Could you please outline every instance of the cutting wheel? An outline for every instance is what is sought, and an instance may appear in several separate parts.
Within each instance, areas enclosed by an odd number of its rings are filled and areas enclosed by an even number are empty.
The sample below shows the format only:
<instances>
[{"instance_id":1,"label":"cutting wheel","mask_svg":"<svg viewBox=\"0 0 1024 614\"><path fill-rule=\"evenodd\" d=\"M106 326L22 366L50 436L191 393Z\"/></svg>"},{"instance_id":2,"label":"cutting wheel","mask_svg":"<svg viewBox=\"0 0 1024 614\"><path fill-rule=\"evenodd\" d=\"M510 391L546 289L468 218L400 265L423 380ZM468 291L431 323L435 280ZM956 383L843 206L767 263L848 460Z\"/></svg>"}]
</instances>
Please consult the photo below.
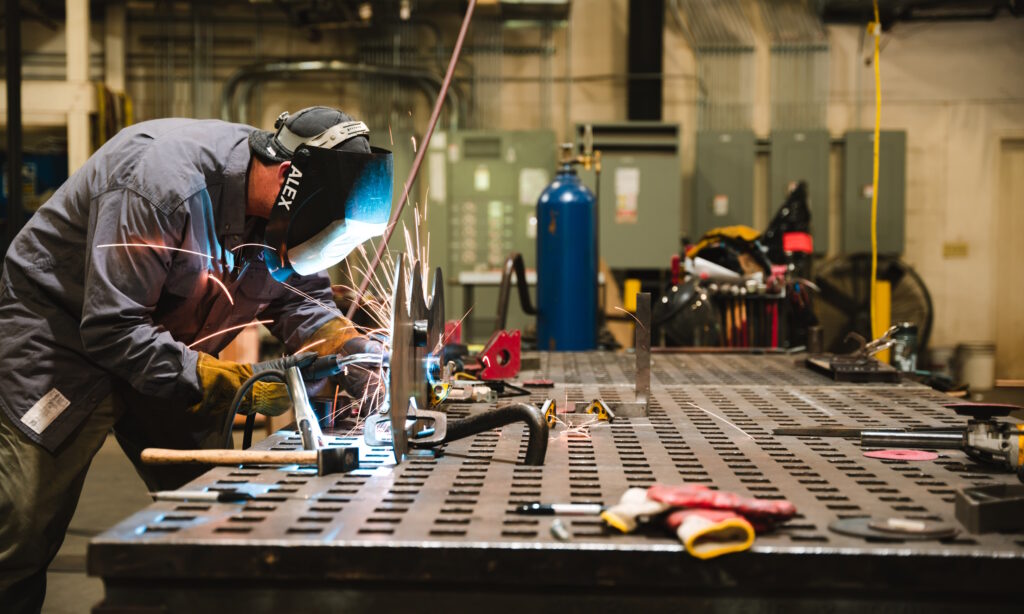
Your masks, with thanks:
<instances>
[{"instance_id":1,"label":"cutting wheel","mask_svg":"<svg viewBox=\"0 0 1024 614\"><path fill-rule=\"evenodd\" d=\"M955 527L947 523L931 521L923 521L899 518L885 518L856 517L833 521L828 528L837 533L880 541L931 540L955 537L958 531Z\"/></svg>"},{"instance_id":2,"label":"cutting wheel","mask_svg":"<svg viewBox=\"0 0 1024 614\"><path fill-rule=\"evenodd\" d=\"M440 347L444 323L443 283L440 268L435 271L433 292L430 298L426 296L422 266L418 261L411 264L411 276L406 277L406 260L403 254L397 254L394 275L395 285L392 296L391 347L387 409L389 416L391 439L395 461L400 463L409 451L407 420L429 413L417 408L427 408L429 402L426 369L428 355Z\"/></svg>"}]
</instances>

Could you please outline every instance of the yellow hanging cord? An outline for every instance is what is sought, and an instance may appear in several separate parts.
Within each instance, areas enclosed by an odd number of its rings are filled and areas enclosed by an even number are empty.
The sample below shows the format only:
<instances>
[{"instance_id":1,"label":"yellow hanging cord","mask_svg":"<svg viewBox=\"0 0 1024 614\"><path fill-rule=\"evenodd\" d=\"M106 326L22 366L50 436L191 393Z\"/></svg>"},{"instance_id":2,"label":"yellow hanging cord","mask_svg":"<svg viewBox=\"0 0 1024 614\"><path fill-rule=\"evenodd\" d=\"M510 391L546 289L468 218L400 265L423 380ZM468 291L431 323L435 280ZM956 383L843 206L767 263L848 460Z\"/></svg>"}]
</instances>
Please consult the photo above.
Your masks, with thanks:
<instances>
[{"instance_id":1,"label":"yellow hanging cord","mask_svg":"<svg viewBox=\"0 0 1024 614\"><path fill-rule=\"evenodd\" d=\"M871 251L870 305L871 327L872 338L878 338L883 332L878 321L877 288L878 244L877 235L877 211L879 168L879 151L881 108L881 96L879 54L879 47L881 28L877 0L873 1L874 14L874 22L869 25L869 30L874 36L874 54L873 59L875 83L875 116L873 146L873 165L871 211Z\"/></svg>"}]
</instances>

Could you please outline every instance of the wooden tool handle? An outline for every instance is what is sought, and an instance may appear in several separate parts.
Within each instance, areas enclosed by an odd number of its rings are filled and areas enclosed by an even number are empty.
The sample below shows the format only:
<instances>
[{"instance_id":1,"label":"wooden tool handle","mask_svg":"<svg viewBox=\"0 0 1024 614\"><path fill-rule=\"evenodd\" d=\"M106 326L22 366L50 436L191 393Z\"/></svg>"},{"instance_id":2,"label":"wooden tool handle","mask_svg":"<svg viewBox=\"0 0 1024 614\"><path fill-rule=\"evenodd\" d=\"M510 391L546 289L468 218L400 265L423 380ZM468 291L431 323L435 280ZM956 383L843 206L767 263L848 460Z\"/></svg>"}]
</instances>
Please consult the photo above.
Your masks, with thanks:
<instances>
[{"instance_id":1,"label":"wooden tool handle","mask_svg":"<svg viewBox=\"0 0 1024 614\"><path fill-rule=\"evenodd\" d=\"M285 465L290 464L317 464L317 451L286 451L212 449L186 450L155 448L145 448L141 454L141 461L146 464L157 465L193 463L216 465L263 464Z\"/></svg>"}]
</instances>

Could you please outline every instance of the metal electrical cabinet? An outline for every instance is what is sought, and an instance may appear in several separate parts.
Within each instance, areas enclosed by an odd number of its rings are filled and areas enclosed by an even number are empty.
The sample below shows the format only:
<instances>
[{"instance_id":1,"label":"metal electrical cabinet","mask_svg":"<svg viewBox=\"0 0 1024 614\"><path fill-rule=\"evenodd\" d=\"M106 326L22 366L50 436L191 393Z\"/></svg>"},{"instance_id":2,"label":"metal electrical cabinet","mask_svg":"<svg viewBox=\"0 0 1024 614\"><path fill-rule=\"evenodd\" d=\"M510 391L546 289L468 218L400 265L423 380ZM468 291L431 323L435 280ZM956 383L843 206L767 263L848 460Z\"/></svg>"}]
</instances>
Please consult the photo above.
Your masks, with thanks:
<instances>
[{"instance_id":1,"label":"metal electrical cabinet","mask_svg":"<svg viewBox=\"0 0 1024 614\"><path fill-rule=\"evenodd\" d=\"M680 125L656 122L630 122L626 123L590 124L576 125L577 151L591 149L601 151L602 167L598 196L600 257L612 268L623 269L666 268L673 254L679 253L682 232L682 184L680 150ZM595 189L594 172L579 168L580 176L591 189Z\"/></svg>"},{"instance_id":2,"label":"metal electrical cabinet","mask_svg":"<svg viewBox=\"0 0 1024 614\"><path fill-rule=\"evenodd\" d=\"M508 131L466 130L434 134L427 160L427 227L430 232L431 266L441 266L451 289L457 288L459 274L468 271L499 271L510 251L521 252L528 268L536 267L536 207L539 196L551 180L555 170L557 150L553 131ZM497 288L483 285L476 289L472 316L475 330L488 330L496 312ZM447 317L460 318L465 313L458 295L446 299ZM510 310L509 327L522 327L532 322L515 305Z\"/></svg>"},{"instance_id":3,"label":"metal electrical cabinet","mask_svg":"<svg viewBox=\"0 0 1024 614\"><path fill-rule=\"evenodd\" d=\"M852 131L845 134L845 154L842 223L843 249L845 253L865 252L871 250L870 235L872 174L873 170L873 131ZM904 248L905 209L906 131L881 131L879 144L880 154L877 233L879 252L885 254L901 254Z\"/></svg>"},{"instance_id":4,"label":"metal electrical cabinet","mask_svg":"<svg viewBox=\"0 0 1024 614\"><path fill-rule=\"evenodd\" d=\"M822 254L829 249L829 159L830 137L827 130L802 130L798 131L776 131L772 133L770 157L771 178L768 220L774 216L777 209L787 196L791 185L802 180L807 182L815 253Z\"/></svg>"},{"instance_id":5,"label":"metal electrical cabinet","mask_svg":"<svg viewBox=\"0 0 1024 614\"><path fill-rule=\"evenodd\" d=\"M754 132L747 130L737 131L702 131L697 133L697 152L695 178L695 197L693 209L693 219L694 227L690 233L691 239L695 239L711 228L734 225L753 225L753 189L755 146Z\"/></svg>"}]
</instances>

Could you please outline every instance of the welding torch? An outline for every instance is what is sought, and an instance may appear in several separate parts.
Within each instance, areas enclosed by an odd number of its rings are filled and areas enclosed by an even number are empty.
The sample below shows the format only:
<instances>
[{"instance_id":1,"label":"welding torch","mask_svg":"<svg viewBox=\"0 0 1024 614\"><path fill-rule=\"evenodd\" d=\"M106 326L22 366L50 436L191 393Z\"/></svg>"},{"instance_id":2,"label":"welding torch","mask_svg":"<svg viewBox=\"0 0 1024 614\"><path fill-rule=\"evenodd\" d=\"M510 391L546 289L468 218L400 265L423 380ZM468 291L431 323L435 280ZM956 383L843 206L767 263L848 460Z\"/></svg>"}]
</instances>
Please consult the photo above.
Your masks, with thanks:
<instances>
[{"instance_id":1,"label":"welding torch","mask_svg":"<svg viewBox=\"0 0 1024 614\"><path fill-rule=\"evenodd\" d=\"M364 353L347 355L343 354L332 354L318 357L312 351L298 354L278 359L272 368L257 372L239 387L229 407L227 418L222 432L226 449L232 447L231 432L235 416L245 396L256 382L265 379L274 379L287 385L293 405L297 410L297 425L303 435L304 446L310 450L314 439L320 439L319 428L306 395L304 382L321 380L341 373L348 366L354 364L371 364L385 368L389 366L389 354ZM246 420L242 446L244 450L250 446L255 419L255 414L250 414ZM308 420L304 430L302 416Z\"/></svg>"}]
</instances>

